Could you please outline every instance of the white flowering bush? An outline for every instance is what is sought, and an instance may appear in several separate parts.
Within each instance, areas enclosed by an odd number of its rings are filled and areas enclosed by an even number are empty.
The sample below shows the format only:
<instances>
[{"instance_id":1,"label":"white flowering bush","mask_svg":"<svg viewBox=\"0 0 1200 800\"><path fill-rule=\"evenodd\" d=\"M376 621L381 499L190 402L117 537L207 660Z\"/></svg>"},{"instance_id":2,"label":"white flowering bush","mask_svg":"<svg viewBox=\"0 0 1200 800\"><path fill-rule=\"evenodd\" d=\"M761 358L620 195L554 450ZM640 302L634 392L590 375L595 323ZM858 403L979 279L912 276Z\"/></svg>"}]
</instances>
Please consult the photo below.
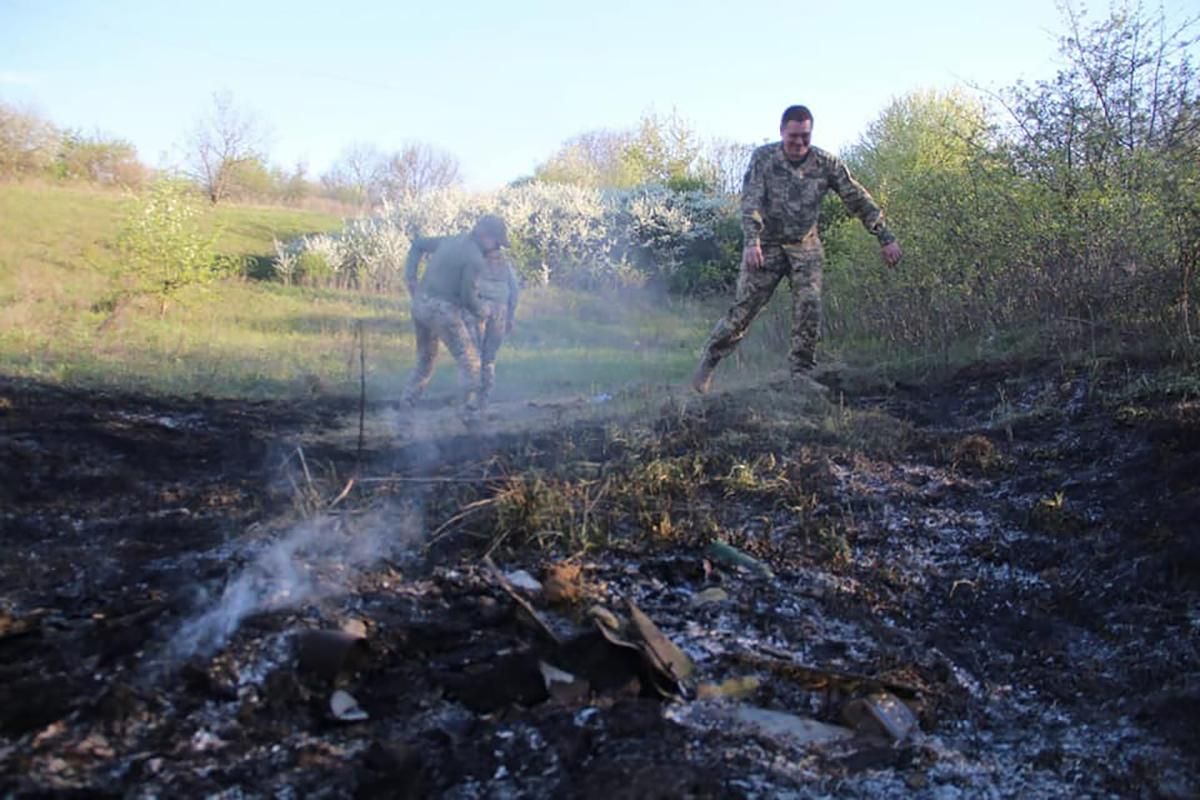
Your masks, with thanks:
<instances>
[{"instance_id":1,"label":"white flowering bush","mask_svg":"<svg viewBox=\"0 0 1200 800\"><path fill-rule=\"evenodd\" d=\"M645 186L623 193L620 226L626 233L632 261L649 277L677 291L692 292L713 288L709 283L726 284L736 277L738 251L741 235L737 207L727 199L698 191L680 192L657 186Z\"/></svg>"},{"instance_id":2,"label":"white flowering bush","mask_svg":"<svg viewBox=\"0 0 1200 800\"><path fill-rule=\"evenodd\" d=\"M340 244L343 252L345 278L349 285L362 290L386 293L401 285L404 261L411 244L409 236L401 229L384 218L353 219L345 228Z\"/></svg>"},{"instance_id":3,"label":"white flowering bush","mask_svg":"<svg viewBox=\"0 0 1200 800\"><path fill-rule=\"evenodd\" d=\"M736 275L736 253L740 236L735 209L725 200L700 192L682 192L656 186L611 192L582 186L533 182L492 192L472 193L450 188L385 202L376 217L351 220L339 234L304 237L288 247L328 265L329 284L375 292L392 292L403 284L404 261L413 241L419 237L451 235L469 230L481 214L497 213L507 221L513 262L528 283L584 287L641 285L652 281L684 292L698 289L690 275ZM301 280L301 271L286 255L276 258L276 275L282 280Z\"/></svg>"},{"instance_id":4,"label":"white flowering bush","mask_svg":"<svg viewBox=\"0 0 1200 800\"><path fill-rule=\"evenodd\" d=\"M492 195L485 193L470 193L454 187L430 191L419 195L411 194L392 200L384 201L378 216L378 220L403 232L410 240L425 236L446 236L469 230L478 216L492 209Z\"/></svg>"},{"instance_id":5,"label":"white flowering bush","mask_svg":"<svg viewBox=\"0 0 1200 800\"><path fill-rule=\"evenodd\" d=\"M275 254L272 264L274 275L285 285L290 285L295 282L299 266L301 251L291 243L285 244L277 239L273 239Z\"/></svg>"},{"instance_id":6,"label":"white flowering bush","mask_svg":"<svg viewBox=\"0 0 1200 800\"><path fill-rule=\"evenodd\" d=\"M322 286L343 286L348 261L346 250L342 243L340 234L313 234L301 238L297 243L299 252L297 281L311 285Z\"/></svg>"}]
</instances>

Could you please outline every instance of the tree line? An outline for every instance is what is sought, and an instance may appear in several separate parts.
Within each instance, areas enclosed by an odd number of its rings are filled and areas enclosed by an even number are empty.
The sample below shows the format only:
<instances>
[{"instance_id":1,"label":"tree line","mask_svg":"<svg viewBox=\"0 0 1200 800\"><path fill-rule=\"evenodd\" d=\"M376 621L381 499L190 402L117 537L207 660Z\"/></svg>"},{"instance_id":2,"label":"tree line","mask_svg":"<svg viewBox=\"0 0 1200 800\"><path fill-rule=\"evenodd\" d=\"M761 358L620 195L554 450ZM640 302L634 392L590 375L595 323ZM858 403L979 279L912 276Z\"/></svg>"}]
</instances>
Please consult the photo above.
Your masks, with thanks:
<instances>
[{"instance_id":1,"label":"tree line","mask_svg":"<svg viewBox=\"0 0 1200 800\"><path fill-rule=\"evenodd\" d=\"M876 244L832 197L826 200L820 222L827 255L825 324L833 339L865 340L896 350L949 351L963 343L1026 335L1071 344L1115 337L1195 350L1196 297L1200 289L1200 85L1195 64L1199 17L1171 21L1164 12L1126 2L1095 21L1065 4L1060 69L1051 77L993 92L968 89L911 91L890 103L842 158L879 201L905 246L906 260L896 272L879 269ZM363 211L341 233L279 244L274 276L284 281L384 292L403 291L397 276L407 243L415 237L461 230L482 210L503 212L512 230L512 257L528 280L582 287L644 285L690 294L728 291L739 272L740 222L736 197L751 145L703 140L680 116L649 114L629 129L589 131L567 140L529 175L494 193L463 192L455 158L421 143L390 153L366 144L349 146L319 182L321 191ZM104 182L131 168L127 144L59 133L54 147L45 146L48 125L7 111L0 119L0 171L48 170ZM222 95L193 132L190 177L212 203L234 197L265 164L256 125Z\"/></svg>"},{"instance_id":2,"label":"tree line","mask_svg":"<svg viewBox=\"0 0 1200 800\"><path fill-rule=\"evenodd\" d=\"M1194 353L1197 335L1195 299L1200 289L1200 87L1195 62L1199 17L1171 21L1163 11L1126 3L1094 22L1068 5L1063 7L1062 66L1054 76L992 92L969 89L913 91L892 101L841 158L878 199L906 250L905 261L895 272L879 268L878 246L832 195L825 199L820 224L827 255L825 324L833 340L871 342L891 350L945 354L977 342L1031 339L1051 347L1140 342ZM513 254L526 278L579 286L650 284L678 293L728 292L738 274L741 232L736 193L750 147L708 147L674 115L646 118L631 130L585 132L565 142L529 179L486 196L449 192L391 206L368 223L351 224L341 235L300 243L319 279L339 285L393 287L386 257L387 248L370 244L459 229L481 208L506 210L513 232ZM369 268L372 280L356 277Z\"/></svg>"},{"instance_id":3,"label":"tree line","mask_svg":"<svg viewBox=\"0 0 1200 800\"><path fill-rule=\"evenodd\" d=\"M0 179L44 178L140 190L161 179L186 180L213 205L227 201L260 202L297 206L314 197L334 201L351 213L364 213L387 196L398 196L460 185L461 171L457 158L427 143L411 142L392 152L362 142L349 145L326 172L314 178L302 162L288 168L272 163L269 155L267 127L250 111L237 105L229 92L214 93L210 106L185 134L177 167L158 170L142 162L133 143L112 135L59 128L36 111L0 100Z\"/></svg>"},{"instance_id":4,"label":"tree line","mask_svg":"<svg viewBox=\"0 0 1200 800\"><path fill-rule=\"evenodd\" d=\"M132 143L116 136L59 128L34 111L0 101L0 178L44 177L138 190L161 177L188 179L212 205L228 201L254 201L296 206L313 197L337 201L353 213L367 214L387 199L394 200L462 186L461 166L457 157L427 142L412 141L390 151L368 142L350 142L326 171L314 178L303 162L287 168L270 161L268 127L251 111L238 105L230 92L216 92L206 110L185 134L179 166L164 173L143 163ZM675 112L664 116L650 112L628 130L596 130L570 138L530 175L513 181L514 185L536 182L610 188L661 185L675 190L703 189L732 194L737 190L752 147L728 141L703 141L694 128Z\"/></svg>"}]
</instances>

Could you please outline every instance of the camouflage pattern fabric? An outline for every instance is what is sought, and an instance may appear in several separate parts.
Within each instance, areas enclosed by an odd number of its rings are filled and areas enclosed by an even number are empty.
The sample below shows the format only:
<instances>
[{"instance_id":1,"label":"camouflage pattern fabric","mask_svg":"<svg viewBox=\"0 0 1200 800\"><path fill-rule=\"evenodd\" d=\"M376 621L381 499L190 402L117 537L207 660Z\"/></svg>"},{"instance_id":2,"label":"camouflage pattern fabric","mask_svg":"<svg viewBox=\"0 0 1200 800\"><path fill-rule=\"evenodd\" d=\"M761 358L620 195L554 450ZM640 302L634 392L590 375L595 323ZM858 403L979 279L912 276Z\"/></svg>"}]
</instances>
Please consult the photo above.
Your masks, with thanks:
<instances>
[{"instance_id":1,"label":"camouflage pattern fabric","mask_svg":"<svg viewBox=\"0 0 1200 800\"><path fill-rule=\"evenodd\" d=\"M477 321L477 330L481 363L479 403L481 407L486 407L495 385L495 364L498 353L505 339L508 326L508 308L506 304L484 301L481 305L485 314Z\"/></svg>"},{"instance_id":2,"label":"camouflage pattern fabric","mask_svg":"<svg viewBox=\"0 0 1200 800\"><path fill-rule=\"evenodd\" d=\"M457 362L461 408L465 417L476 417L479 411L480 357L474 324L468 325L466 313L457 305L441 298L419 295L413 300L412 314L416 331L417 363L404 395L406 402L413 402L423 393L432 375L440 343L445 345Z\"/></svg>"},{"instance_id":3,"label":"camouflage pattern fabric","mask_svg":"<svg viewBox=\"0 0 1200 800\"><path fill-rule=\"evenodd\" d=\"M745 245L802 243L810 234L815 236L822 198L829 191L834 191L853 215L884 245L896 240L885 225L882 212L865 188L853 178L845 164L827 151L812 146L803 161L793 162L786 158L781 141L756 148L744 178L742 196L742 217Z\"/></svg>"},{"instance_id":4,"label":"camouflage pattern fabric","mask_svg":"<svg viewBox=\"0 0 1200 800\"><path fill-rule=\"evenodd\" d=\"M405 281L414 297L422 295L448 301L473 313L478 313L477 281L479 276L485 269L485 256L473 234L463 234L458 236L419 238L409 251L405 266ZM421 259L429 254L430 260L418 284L417 273Z\"/></svg>"},{"instance_id":5,"label":"camouflage pattern fabric","mask_svg":"<svg viewBox=\"0 0 1200 800\"><path fill-rule=\"evenodd\" d=\"M751 323L770 299L779 283L785 278L789 280L792 296L792 325L789 360L792 374L805 374L815 366L815 356L821 321L821 291L824 257L821 243L815 231L800 243L792 245L763 245L764 264L756 270L742 269L737 285L735 299L726 315L716 323L704 348L704 358L712 366L733 351L746 334Z\"/></svg>"},{"instance_id":6,"label":"camouflage pattern fabric","mask_svg":"<svg viewBox=\"0 0 1200 800\"><path fill-rule=\"evenodd\" d=\"M478 279L478 290L481 311L478 318L477 327L481 366L480 405L485 407L495 386L495 360L510 328L519 292L515 271L512 265L497 251L487 255L485 259L486 264Z\"/></svg>"},{"instance_id":7,"label":"camouflage pattern fabric","mask_svg":"<svg viewBox=\"0 0 1200 800\"><path fill-rule=\"evenodd\" d=\"M884 245L895 240L885 224L882 212L863 186L854 179L843 162L822 149L812 146L804 159L795 163L786 158L781 141L755 149L744 179L742 197L742 221L746 247L761 246L764 264L755 270L742 265L734 301L725 317L718 321L706 342L700 368L709 371L742 341L750 325L769 300L781 280L788 278L791 287L793 321L790 342L789 363L793 375L806 375L814 366L821 319L821 291L824 256L818 233L818 221L822 199L827 192L834 191L853 215Z\"/></svg>"}]
</instances>

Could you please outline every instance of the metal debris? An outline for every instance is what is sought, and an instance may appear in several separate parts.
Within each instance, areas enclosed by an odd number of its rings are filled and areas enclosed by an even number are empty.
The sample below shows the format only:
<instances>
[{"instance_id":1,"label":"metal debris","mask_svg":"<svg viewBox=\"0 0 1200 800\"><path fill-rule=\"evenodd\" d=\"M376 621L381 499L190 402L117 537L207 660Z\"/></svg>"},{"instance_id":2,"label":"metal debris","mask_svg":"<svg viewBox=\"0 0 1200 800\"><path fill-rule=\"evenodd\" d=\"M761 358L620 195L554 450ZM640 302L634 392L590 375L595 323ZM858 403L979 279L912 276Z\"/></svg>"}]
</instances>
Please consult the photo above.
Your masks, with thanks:
<instances>
[{"instance_id":1,"label":"metal debris","mask_svg":"<svg viewBox=\"0 0 1200 800\"><path fill-rule=\"evenodd\" d=\"M729 600L729 595L725 590L718 587L711 587L694 595L691 601L693 606L701 606L721 603Z\"/></svg>"},{"instance_id":2,"label":"metal debris","mask_svg":"<svg viewBox=\"0 0 1200 800\"><path fill-rule=\"evenodd\" d=\"M684 725L695 729L719 731L757 737L782 746L800 749L850 739L854 732L844 727L777 710L748 705L706 700L702 700L667 710L667 716Z\"/></svg>"},{"instance_id":3,"label":"metal debris","mask_svg":"<svg viewBox=\"0 0 1200 800\"><path fill-rule=\"evenodd\" d=\"M523 597L489 557L484 559L484 563L497 583L512 599L523 613L524 621L551 643L557 645L561 644L560 638L528 601Z\"/></svg>"},{"instance_id":4,"label":"metal debris","mask_svg":"<svg viewBox=\"0 0 1200 800\"><path fill-rule=\"evenodd\" d=\"M551 698L563 704L575 704L586 700L590 694L590 684L587 680L560 669L544 661L539 661L539 667L546 685L546 689Z\"/></svg>"},{"instance_id":5,"label":"metal debris","mask_svg":"<svg viewBox=\"0 0 1200 800\"><path fill-rule=\"evenodd\" d=\"M661 632L655 624L631 599L627 599L627 607L630 615L631 629L640 641L643 651L649 659L652 665L680 686L690 678L694 670L694 665L685 653Z\"/></svg>"},{"instance_id":6,"label":"metal debris","mask_svg":"<svg viewBox=\"0 0 1200 800\"><path fill-rule=\"evenodd\" d=\"M612 612L600 605L594 605L588 611L589 616L601 627L605 627L613 631L621 629L621 622Z\"/></svg>"},{"instance_id":7,"label":"metal debris","mask_svg":"<svg viewBox=\"0 0 1200 800\"><path fill-rule=\"evenodd\" d=\"M843 721L862 733L883 734L895 741L903 741L917 726L918 722L911 709L903 702L889 692L879 692L866 697L850 701L842 710Z\"/></svg>"},{"instance_id":8,"label":"metal debris","mask_svg":"<svg viewBox=\"0 0 1200 800\"><path fill-rule=\"evenodd\" d=\"M544 661L539 661L539 668L548 688L554 684L559 683L571 683L578 679L574 675L558 668Z\"/></svg>"},{"instance_id":9,"label":"metal debris","mask_svg":"<svg viewBox=\"0 0 1200 800\"><path fill-rule=\"evenodd\" d=\"M705 550L707 556L715 560L745 569L767 579L771 579L775 577L773 572L768 565L746 554L719 540L713 540Z\"/></svg>"},{"instance_id":10,"label":"metal debris","mask_svg":"<svg viewBox=\"0 0 1200 800\"><path fill-rule=\"evenodd\" d=\"M345 690L337 690L331 695L329 704L331 713L334 718L341 721L350 722L366 721L370 716L359 706L357 700Z\"/></svg>"},{"instance_id":11,"label":"metal debris","mask_svg":"<svg viewBox=\"0 0 1200 800\"><path fill-rule=\"evenodd\" d=\"M366 639L368 631L366 621L355 618L347 618L342 624L340 629L344 632L352 636L362 639Z\"/></svg>"},{"instance_id":12,"label":"metal debris","mask_svg":"<svg viewBox=\"0 0 1200 800\"><path fill-rule=\"evenodd\" d=\"M518 570L507 573L505 577L515 588L523 590L532 594L536 594L542 591L543 585L526 570Z\"/></svg>"},{"instance_id":13,"label":"metal debris","mask_svg":"<svg viewBox=\"0 0 1200 800\"><path fill-rule=\"evenodd\" d=\"M853 732L843 727L780 711L750 706L735 706L731 709L730 717L733 722L749 726L753 732L773 738L784 739L795 745L809 745L849 738Z\"/></svg>"}]
</instances>

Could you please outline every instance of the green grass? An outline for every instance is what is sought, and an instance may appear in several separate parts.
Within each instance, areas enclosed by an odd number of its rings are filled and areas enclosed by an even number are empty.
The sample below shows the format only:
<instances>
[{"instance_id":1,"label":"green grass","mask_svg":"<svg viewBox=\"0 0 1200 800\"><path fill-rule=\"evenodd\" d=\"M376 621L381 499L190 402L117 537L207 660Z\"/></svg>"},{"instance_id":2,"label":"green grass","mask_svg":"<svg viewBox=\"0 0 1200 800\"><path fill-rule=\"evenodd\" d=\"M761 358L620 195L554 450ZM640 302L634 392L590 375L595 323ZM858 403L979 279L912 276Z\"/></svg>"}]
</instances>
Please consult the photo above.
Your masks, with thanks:
<instances>
[{"instance_id":1,"label":"green grass","mask_svg":"<svg viewBox=\"0 0 1200 800\"><path fill-rule=\"evenodd\" d=\"M251 325L259 309L266 318L302 318L314 307L332 306L338 326L369 311L356 301L337 298L307 298L301 290L280 294L278 287L235 280L219 286L184 293L161 320L153 303L136 304L114 325L101 329L110 312L101 305L112 296L121 259L116 242L121 223L134 199L123 193L38 183L0 185L0 371L6 374L63 383L119 385L169 392L205 391L216 394L263 394L278 391L278 382L302 373L302 365L325 366L326 357L311 358L303 349L303 338L291 329L277 336L255 332ZM266 259L273 251L273 239L338 228L341 220L328 214L277 208L221 206L204 215L203 226L219 230L218 252Z\"/></svg>"},{"instance_id":2,"label":"green grass","mask_svg":"<svg viewBox=\"0 0 1200 800\"><path fill-rule=\"evenodd\" d=\"M273 240L277 238L283 241L307 234L334 231L341 228L342 219L333 215L317 212L275 207L223 205L214 208L208 224L219 226L220 232L217 249L220 253L254 256L274 256Z\"/></svg>"},{"instance_id":3,"label":"green grass","mask_svg":"<svg viewBox=\"0 0 1200 800\"><path fill-rule=\"evenodd\" d=\"M120 255L116 245L117 232L132 198L121 194L43 184L0 184L0 373L63 384L133 388L160 393L255 397L320 393L352 395L358 393L358 324L364 329L369 390L377 398L397 397L415 357L407 297L385 297L237 279L181 292L161 318L154 300L136 301L105 326ZM515 334L502 351L497 399L540 396L617 394L632 384L677 382L685 378L718 308L663 303L639 296L614 297L540 289L525 292ZM263 259L273 252L273 239L340 227L340 220L327 215L283 209L221 205L206 216L205 225L220 226L219 251ZM443 353L431 392L450 391L455 383L452 358Z\"/></svg>"},{"instance_id":4,"label":"green grass","mask_svg":"<svg viewBox=\"0 0 1200 800\"><path fill-rule=\"evenodd\" d=\"M7 284L13 274L29 268L40 270L49 267L74 272L114 266L119 257L116 247L116 236L122 220L133 200L132 195L120 192L40 183L24 184L0 183L0 280ZM221 253L254 256L273 255L273 238L287 239L306 233L337 230L341 224L340 218L327 214L283 208L224 205L217 207L205 216L203 223L209 230L220 228L218 248Z\"/></svg>"},{"instance_id":5,"label":"green grass","mask_svg":"<svg viewBox=\"0 0 1200 800\"><path fill-rule=\"evenodd\" d=\"M60 383L133 387L156 392L254 397L320 393L355 395L359 385L358 323L364 329L369 388L376 398L397 397L415 356L407 298L390 298L238 280L183 293L162 319L151 301L124 312L115 326L100 328L108 313L80 306L63 315L40 314L37 326L9 326L0 331L0 372ZM497 400L542 396L615 394L633 383L679 382L689 373L705 330L682 315L643 307L600 329L565 333L563 318L543 310L556 304L604 304L604 299L540 288L527 293L527 308L518 314L517 331L501 351ZM431 391L451 391L455 377L453 360L443 352ZM8 314L15 305L0 306L0 314Z\"/></svg>"},{"instance_id":6,"label":"green grass","mask_svg":"<svg viewBox=\"0 0 1200 800\"><path fill-rule=\"evenodd\" d=\"M120 254L116 245L117 232L133 198L122 194L46 184L0 184L0 373L63 384L132 388L159 393L250 397L319 394L357 395L359 384L357 325L364 329L369 393L374 400L398 397L415 357L408 299L297 287L240 278L179 293L163 317L152 298L136 301L109 320ZM728 299L704 302L628 292L612 295L535 288L524 293L514 336L505 345L498 363L497 400L611 397L617 403L655 401L664 386L678 387L686 380L708 331L725 309ZM341 220L329 215L288 209L222 205L207 213L203 224L220 228L217 249L226 254L266 260L273 252L273 240L340 227ZM717 378L720 389L760 380L764 373L785 370L789 320L787 289L783 288L733 357L721 365ZM456 379L453 360L443 352L430 392L451 393Z\"/></svg>"}]
</instances>

